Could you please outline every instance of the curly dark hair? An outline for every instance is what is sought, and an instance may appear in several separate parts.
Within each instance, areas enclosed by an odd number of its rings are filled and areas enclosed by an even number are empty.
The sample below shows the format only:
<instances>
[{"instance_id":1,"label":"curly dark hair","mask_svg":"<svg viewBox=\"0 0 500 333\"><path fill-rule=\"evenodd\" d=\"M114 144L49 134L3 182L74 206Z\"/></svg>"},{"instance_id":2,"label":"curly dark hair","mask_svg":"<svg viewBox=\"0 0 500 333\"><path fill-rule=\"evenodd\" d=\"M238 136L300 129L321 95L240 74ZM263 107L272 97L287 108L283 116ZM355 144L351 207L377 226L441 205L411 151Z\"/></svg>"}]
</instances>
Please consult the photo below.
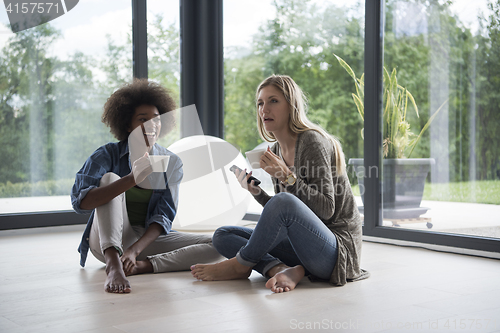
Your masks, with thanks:
<instances>
[{"instance_id":1,"label":"curly dark hair","mask_svg":"<svg viewBox=\"0 0 500 333\"><path fill-rule=\"evenodd\" d=\"M110 127L110 132L120 141L127 139L129 135L129 128L134 114L137 107L143 105L154 105L158 110L161 115L176 109L176 104L169 91L157 83L143 79L135 79L132 83L124 85L113 93L108 99L104 106L104 111L101 118L103 123Z\"/></svg>"}]
</instances>

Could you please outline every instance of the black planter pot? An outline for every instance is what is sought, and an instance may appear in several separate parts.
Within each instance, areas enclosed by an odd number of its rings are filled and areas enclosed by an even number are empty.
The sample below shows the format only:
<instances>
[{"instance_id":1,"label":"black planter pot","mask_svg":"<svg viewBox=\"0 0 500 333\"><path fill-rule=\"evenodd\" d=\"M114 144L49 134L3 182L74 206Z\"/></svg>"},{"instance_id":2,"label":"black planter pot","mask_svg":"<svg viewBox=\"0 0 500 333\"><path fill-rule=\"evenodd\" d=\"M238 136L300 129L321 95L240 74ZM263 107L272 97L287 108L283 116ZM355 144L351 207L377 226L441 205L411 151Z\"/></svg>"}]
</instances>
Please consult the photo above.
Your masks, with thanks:
<instances>
[{"instance_id":1,"label":"black planter pot","mask_svg":"<svg viewBox=\"0 0 500 333\"><path fill-rule=\"evenodd\" d=\"M431 165L435 164L435 160L431 158L425 158L421 159L383 159L383 175L378 170L370 169L369 171L373 176L376 171L381 179L383 199L383 217L387 219L406 219L417 218L421 215L427 212L428 208L420 206L423 195L426 178L430 170ZM363 202L364 202L364 178L365 174L364 159L350 159L348 165L352 165L356 174ZM358 207L361 213L363 213L363 207Z\"/></svg>"}]
</instances>

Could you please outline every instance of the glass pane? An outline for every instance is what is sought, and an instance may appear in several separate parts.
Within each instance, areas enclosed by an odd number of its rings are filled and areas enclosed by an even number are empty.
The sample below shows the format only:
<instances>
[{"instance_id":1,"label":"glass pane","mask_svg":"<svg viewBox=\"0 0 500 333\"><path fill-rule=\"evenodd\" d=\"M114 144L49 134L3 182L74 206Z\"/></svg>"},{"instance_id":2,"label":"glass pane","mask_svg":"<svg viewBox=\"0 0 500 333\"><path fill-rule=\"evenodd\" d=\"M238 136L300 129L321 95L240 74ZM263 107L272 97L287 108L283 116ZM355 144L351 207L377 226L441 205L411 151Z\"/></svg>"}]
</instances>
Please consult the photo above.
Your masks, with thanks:
<instances>
[{"instance_id":1,"label":"glass pane","mask_svg":"<svg viewBox=\"0 0 500 333\"><path fill-rule=\"evenodd\" d=\"M224 0L224 35L225 113L224 123L225 139L245 152L253 149L260 145L266 145L259 136L256 123L255 93L260 82L272 74L283 74L291 76L306 94L309 100L309 118L322 126L331 134L340 138L347 158L363 158L363 143L361 133L363 123L352 97L355 87L354 81L340 64L334 54L344 59L360 77L363 71L364 59L364 1L278 1L266 0L254 1ZM258 169L253 171L255 176L263 182L262 186L270 196L274 193L269 175ZM258 212L263 208L253 200L249 212ZM354 190L359 193L356 182L351 180ZM244 12L245 20L240 19Z\"/></svg>"},{"instance_id":2,"label":"glass pane","mask_svg":"<svg viewBox=\"0 0 500 333\"><path fill-rule=\"evenodd\" d=\"M171 1L148 1L147 6L148 28L148 78L157 82L170 90L179 108L180 106L180 47L179 0ZM168 147L173 143L180 139L180 124L181 118L179 117L174 131L159 140L159 144L164 147Z\"/></svg>"},{"instance_id":3,"label":"glass pane","mask_svg":"<svg viewBox=\"0 0 500 333\"><path fill-rule=\"evenodd\" d=\"M416 229L499 238L500 234L500 119L498 92L500 88L500 30L499 3L490 4L487 0L417 1L390 0L386 2L385 22L384 63L386 74L384 81L384 152L385 158L382 179L384 199L384 225Z\"/></svg>"},{"instance_id":4,"label":"glass pane","mask_svg":"<svg viewBox=\"0 0 500 333\"><path fill-rule=\"evenodd\" d=\"M98 147L107 142L115 140L100 120L103 104L115 89L132 78L131 11L131 1L101 2L97 11L94 2L81 1L67 13L45 24L13 34L8 26L8 19L5 11L0 11L0 68L0 155L2 159L0 166L0 213L10 213L34 211L71 210L69 195L76 174L90 154Z\"/></svg>"}]
</instances>

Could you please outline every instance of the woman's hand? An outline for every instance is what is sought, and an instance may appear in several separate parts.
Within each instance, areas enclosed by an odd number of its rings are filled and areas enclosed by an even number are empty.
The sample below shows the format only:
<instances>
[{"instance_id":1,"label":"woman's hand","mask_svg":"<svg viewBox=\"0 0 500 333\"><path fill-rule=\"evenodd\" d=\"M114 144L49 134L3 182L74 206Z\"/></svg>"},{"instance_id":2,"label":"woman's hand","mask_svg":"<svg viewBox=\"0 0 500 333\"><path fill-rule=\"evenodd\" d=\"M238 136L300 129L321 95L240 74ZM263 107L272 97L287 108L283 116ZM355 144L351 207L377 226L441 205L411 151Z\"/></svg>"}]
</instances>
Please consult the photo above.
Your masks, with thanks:
<instances>
[{"instance_id":1,"label":"woman's hand","mask_svg":"<svg viewBox=\"0 0 500 333\"><path fill-rule=\"evenodd\" d=\"M124 251L124 252L120 259L122 263L125 275L130 275L130 274L136 266L136 258L138 255L138 253L132 249L132 247Z\"/></svg>"},{"instance_id":2,"label":"woman's hand","mask_svg":"<svg viewBox=\"0 0 500 333\"><path fill-rule=\"evenodd\" d=\"M136 184L139 184L145 180L153 171L151 164L149 160L149 154L146 152L142 157L133 162L132 168L132 172Z\"/></svg>"},{"instance_id":3,"label":"woman's hand","mask_svg":"<svg viewBox=\"0 0 500 333\"><path fill-rule=\"evenodd\" d=\"M287 166L282 159L271 151L269 146L267 150L262 156L260 162L260 167L269 174L274 177L281 181L285 181L287 177L291 172Z\"/></svg>"},{"instance_id":4,"label":"woman's hand","mask_svg":"<svg viewBox=\"0 0 500 333\"><path fill-rule=\"evenodd\" d=\"M240 172L241 171L237 169L236 171L235 169L235 174L242 188L246 189L247 190L253 195L257 195L262 191L260 187L256 186L253 179L249 184L247 180L251 177L252 173L251 171L247 176L246 173L246 169Z\"/></svg>"},{"instance_id":5,"label":"woman's hand","mask_svg":"<svg viewBox=\"0 0 500 333\"><path fill-rule=\"evenodd\" d=\"M141 254L143 250L157 239L164 229L160 224L156 223L152 223L146 230L144 234L133 244L127 249L124 252L120 259L123 265L124 272L126 275L130 275L136 267L136 258Z\"/></svg>"}]
</instances>

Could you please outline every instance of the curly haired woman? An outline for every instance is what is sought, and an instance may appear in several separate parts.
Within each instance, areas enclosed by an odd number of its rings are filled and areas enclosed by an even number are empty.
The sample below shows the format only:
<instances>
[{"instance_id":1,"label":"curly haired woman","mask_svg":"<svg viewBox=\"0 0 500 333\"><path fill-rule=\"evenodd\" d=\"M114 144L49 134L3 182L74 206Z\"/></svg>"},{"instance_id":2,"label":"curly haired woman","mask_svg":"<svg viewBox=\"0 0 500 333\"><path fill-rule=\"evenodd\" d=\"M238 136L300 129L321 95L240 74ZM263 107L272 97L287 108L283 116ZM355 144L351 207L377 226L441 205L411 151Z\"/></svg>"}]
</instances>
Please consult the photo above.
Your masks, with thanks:
<instances>
[{"instance_id":1,"label":"curly haired woman","mask_svg":"<svg viewBox=\"0 0 500 333\"><path fill-rule=\"evenodd\" d=\"M102 120L110 128L111 132L119 142L109 143L98 148L87 160L77 173L71 196L74 210L78 213L91 213L79 249L81 256L80 264L84 267L89 248L95 257L106 265L107 278L105 282L105 291L115 293L131 293L131 286L126 276L144 273L188 270L191 265L197 262L212 262L222 258L213 247L211 237L206 235L177 232L171 229L177 208L179 187L183 175L182 162L179 157L156 143L161 133L167 132L172 124L167 120L170 111L175 110L175 103L167 90L158 84L143 79L124 86L113 93L105 104ZM168 157L168 166L165 172L153 172L150 155L158 155Z\"/></svg>"}]
</instances>

